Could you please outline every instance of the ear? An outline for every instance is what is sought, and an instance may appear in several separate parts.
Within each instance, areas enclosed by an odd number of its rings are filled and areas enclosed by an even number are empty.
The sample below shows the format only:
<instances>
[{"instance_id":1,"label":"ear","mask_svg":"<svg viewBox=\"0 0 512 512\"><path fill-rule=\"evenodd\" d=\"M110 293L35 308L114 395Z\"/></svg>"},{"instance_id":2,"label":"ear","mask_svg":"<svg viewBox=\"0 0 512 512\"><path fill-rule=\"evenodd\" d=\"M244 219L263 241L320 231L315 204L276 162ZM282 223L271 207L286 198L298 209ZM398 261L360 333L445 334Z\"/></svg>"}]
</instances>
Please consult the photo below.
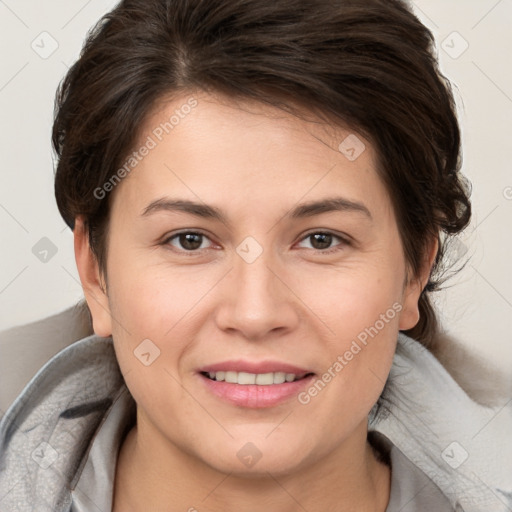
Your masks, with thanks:
<instances>
[{"instance_id":1,"label":"ear","mask_svg":"<svg viewBox=\"0 0 512 512\"><path fill-rule=\"evenodd\" d=\"M421 294L428 282L433 265L438 251L439 245L438 238L436 237L431 241L418 276L407 276L407 282L404 289L402 304L403 308L400 315L399 330L408 330L413 328L418 322L420 318L418 303Z\"/></svg>"},{"instance_id":2,"label":"ear","mask_svg":"<svg viewBox=\"0 0 512 512\"><path fill-rule=\"evenodd\" d=\"M94 332L99 336L104 337L109 337L112 333L112 327L110 310L108 298L106 291L106 284L102 278L97 260L90 247L89 242L88 232L81 217L77 217L73 233L74 235L74 242L75 260L87 303L92 315Z\"/></svg>"}]
</instances>

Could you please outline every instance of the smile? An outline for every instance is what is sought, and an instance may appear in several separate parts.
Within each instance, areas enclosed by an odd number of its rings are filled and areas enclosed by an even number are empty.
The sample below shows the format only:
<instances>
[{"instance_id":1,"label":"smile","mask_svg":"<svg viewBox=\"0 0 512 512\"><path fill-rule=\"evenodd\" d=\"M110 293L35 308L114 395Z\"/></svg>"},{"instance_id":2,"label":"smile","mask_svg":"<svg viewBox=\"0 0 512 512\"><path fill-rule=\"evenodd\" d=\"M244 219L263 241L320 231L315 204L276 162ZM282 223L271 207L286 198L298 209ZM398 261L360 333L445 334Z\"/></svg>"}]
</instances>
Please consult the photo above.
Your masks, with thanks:
<instances>
[{"instance_id":1,"label":"smile","mask_svg":"<svg viewBox=\"0 0 512 512\"><path fill-rule=\"evenodd\" d=\"M235 406L254 409L270 408L283 404L287 401L295 398L311 384L315 374L311 373L303 374L298 374L279 372L256 374L244 372L226 371L219 371L215 372L202 372L198 374L207 391L215 398Z\"/></svg>"},{"instance_id":2,"label":"smile","mask_svg":"<svg viewBox=\"0 0 512 512\"><path fill-rule=\"evenodd\" d=\"M286 382L293 382L302 379L308 374L304 373L300 375L297 375L293 373L277 372L263 373L254 373L230 371L218 371L216 372L206 372L202 373L210 379L219 382L225 381L224 382L242 385L256 385L265 386L277 384L282 384Z\"/></svg>"}]
</instances>

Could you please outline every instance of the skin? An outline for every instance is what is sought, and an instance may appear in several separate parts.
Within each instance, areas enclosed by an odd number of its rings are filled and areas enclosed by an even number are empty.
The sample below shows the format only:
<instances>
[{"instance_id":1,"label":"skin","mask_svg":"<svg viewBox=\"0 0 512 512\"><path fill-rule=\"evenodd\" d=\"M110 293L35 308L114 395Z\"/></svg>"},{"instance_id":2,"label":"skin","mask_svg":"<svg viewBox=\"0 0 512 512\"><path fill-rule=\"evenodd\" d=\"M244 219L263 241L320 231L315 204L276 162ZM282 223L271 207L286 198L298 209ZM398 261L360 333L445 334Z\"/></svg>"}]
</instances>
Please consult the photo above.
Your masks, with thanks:
<instances>
[{"instance_id":1,"label":"skin","mask_svg":"<svg viewBox=\"0 0 512 512\"><path fill-rule=\"evenodd\" d=\"M358 135L367 148L352 162L336 148L352 132L346 128L305 121L273 108L253 103L235 104L227 98L195 92L198 103L114 190L109 229L106 283L90 248L81 217L77 219L75 234L76 262L97 335L113 337L116 354L128 387L137 403L137 426L130 431L120 450L115 480L114 511L291 511L384 511L389 499L390 469L377 460L366 439L368 413L380 395L392 363L398 331L412 328L418 322L418 297L426 283L437 248L434 241L419 276L410 276L389 195L376 172L376 154L369 141ZM366 328L371 326L395 304L402 308L326 386L304 406L295 397L275 407L256 409L234 406L209 393L195 370L204 365L232 359L285 361L322 375ZM165 197L195 201L219 208L227 218L225 222L178 211L155 211L148 215L141 214L151 202ZM286 216L296 205L335 196L364 204L372 218L358 211L334 211L293 219ZM161 104L142 127L140 142L190 98L191 93ZM160 349L160 356L147 367L133 353L143 339L149 339ZM235 250L250 235L264 251L253 263L247 263ZM244 466L236 453L250 441L263 456L253 467ZM182 230L203 233L192 251L171 236ZM321 232L336 235L323 246L307 235Z\"/></svg>"}]
</instances>

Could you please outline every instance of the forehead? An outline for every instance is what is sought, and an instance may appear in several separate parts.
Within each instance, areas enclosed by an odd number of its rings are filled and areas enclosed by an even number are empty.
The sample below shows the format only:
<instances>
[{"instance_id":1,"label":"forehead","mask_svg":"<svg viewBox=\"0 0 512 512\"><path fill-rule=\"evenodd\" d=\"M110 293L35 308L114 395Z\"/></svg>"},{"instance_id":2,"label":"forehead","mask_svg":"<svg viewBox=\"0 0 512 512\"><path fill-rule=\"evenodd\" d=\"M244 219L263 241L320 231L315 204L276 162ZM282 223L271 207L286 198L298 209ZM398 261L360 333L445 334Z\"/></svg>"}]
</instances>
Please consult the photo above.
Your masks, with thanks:
<instances>
[{"instance_id":1,"label":"forehead","mask_svg":"<svg viewBox=\"0 0 512 512\"><path fill-rule=\"evenodd\" d=\"M162 98L149 113L141 127L139 140L150 134L160 142L172 142L172 135L179 135L180 139L190 137L187 141L192 146L203 141L217 139L217 144L221 143L232 146L234 142L250 141L254 143L258 137L260 142L268 145L301 143L296 149L312 149L317 144L328 145L335 154L339 151L339 143L350 135L356 136L355 132L340 119L327 121L320 118L296 101L288 100L288 104L295 109L293 114L277 107L245 98L230 98L220 93L212 94L202 91L181 94L173 98ZM356 135L368 150L366 156L369 162L375 156L370 143L359 134ZM246 146L242 149L249 151L252 146ZM235 130L237 139L233 140ZM225 139L228 134L232 139ZM306 139L308 143L304 146Z\"/></svg>"},{"instance_id":2,"label":"forehead","mask_svg":"<svg viewBox=\"0 0 512 512\"><path fill-rule=\"evenodd\" d=\"M143 123L135 150L139 158L118 192L131 199L126 204L138 206L170 193L193 199L222 203L226 206L241 207L250 203L255 207L297 202L301 198L312 200L317 196L332 194L334 189L356 199L363 196L377 204L380 195L388 196L376 172L376 154L370 142L359 134L340 124L329 124L305 112L306 120L269 105L248 101L233 101L226 97L202 93L186 93L170 100L161 101ZM150 147L141 159L140 154L145 146Z\"/></svg>"}]
</instances>

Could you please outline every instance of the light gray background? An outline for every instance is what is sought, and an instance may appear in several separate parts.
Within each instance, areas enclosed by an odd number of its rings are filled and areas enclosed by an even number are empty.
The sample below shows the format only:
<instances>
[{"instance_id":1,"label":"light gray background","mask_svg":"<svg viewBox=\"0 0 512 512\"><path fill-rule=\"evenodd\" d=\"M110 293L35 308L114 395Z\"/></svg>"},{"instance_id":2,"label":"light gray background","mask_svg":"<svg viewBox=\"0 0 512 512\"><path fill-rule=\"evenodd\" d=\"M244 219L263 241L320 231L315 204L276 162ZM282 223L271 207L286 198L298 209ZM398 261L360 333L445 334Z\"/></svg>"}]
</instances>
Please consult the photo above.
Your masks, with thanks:
<instances>
[{"instance_id":1,"label":"light gray background","mask_svg":"<svg viewBox=\"0 0 512 512\"><path fill-rule=\"evenodd\" d=\"M60 311L77 302L82 296L73 254L72 234L59 216L53 197L53 165L50 138L55 89L68 67L78 56L85 34L98 19L115 5L116 1L96 0L51 0L0 0L0 107L2 115L0 125L1 156L0 171L0 330L35 320ZM463 134L464 160L463 170L473 185L474 219L457 247L457 253L471 258L465 269L448 283L452 286L438 295L438 304L445 330L472 348L478 356L495 362L504 371L512 369L512 235L512 167L510 162L512 103L512 0L416 0L413 5L420 19L433 31L437 41L441 69L454 84Z\"/></svg>"}]
</instances>

